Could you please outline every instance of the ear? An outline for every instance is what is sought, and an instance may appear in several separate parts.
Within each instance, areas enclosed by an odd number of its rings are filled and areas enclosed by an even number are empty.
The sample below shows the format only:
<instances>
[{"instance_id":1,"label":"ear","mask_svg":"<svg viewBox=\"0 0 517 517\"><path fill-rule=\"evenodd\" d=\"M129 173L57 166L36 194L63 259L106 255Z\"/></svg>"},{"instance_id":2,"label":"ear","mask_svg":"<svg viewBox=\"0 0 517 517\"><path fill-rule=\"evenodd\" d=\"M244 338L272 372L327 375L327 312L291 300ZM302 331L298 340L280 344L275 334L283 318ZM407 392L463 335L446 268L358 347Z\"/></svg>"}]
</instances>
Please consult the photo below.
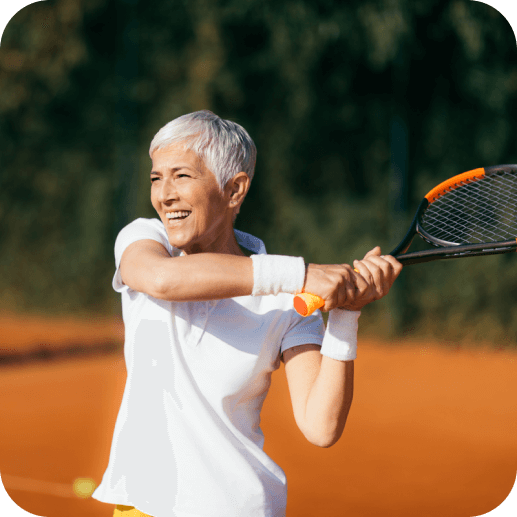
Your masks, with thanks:
<instances>
[{"instance_id":1,"label":"ear","mask_svg":"<svg viewBox=\"0 0 517 517\"><path fill-rule=\"evenodd\" d=\"M236 209L237 214L243 201L249 189L250 185L250 178L246 173L241 171L234 176L227 184L226 188L229 196L229 208Z\"/></svg>"}]
</instances>

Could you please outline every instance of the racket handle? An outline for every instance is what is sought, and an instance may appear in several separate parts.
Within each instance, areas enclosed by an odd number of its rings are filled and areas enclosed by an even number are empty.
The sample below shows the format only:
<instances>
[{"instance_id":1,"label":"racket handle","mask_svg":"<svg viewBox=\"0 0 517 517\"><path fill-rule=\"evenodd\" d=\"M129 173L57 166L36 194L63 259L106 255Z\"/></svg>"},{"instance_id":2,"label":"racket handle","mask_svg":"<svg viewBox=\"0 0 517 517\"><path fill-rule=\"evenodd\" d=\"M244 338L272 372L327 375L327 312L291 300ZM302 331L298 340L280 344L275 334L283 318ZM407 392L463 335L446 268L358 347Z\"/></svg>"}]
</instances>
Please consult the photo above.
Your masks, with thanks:
<instances>
[{"instance_id":1,"label":"racket handle","mask_svg":"<svg viewBox=\"0 0 517 517\"><path fill-rule=\"evenodd\" d=\"M308 293L299 293L301 294L295 295L293 303L296 311L300 315L305 317L310 315L316 310L324 306L325 302L321 297ZM355 267L353 271L359 272Z\"/></svg>"}]
</instances>

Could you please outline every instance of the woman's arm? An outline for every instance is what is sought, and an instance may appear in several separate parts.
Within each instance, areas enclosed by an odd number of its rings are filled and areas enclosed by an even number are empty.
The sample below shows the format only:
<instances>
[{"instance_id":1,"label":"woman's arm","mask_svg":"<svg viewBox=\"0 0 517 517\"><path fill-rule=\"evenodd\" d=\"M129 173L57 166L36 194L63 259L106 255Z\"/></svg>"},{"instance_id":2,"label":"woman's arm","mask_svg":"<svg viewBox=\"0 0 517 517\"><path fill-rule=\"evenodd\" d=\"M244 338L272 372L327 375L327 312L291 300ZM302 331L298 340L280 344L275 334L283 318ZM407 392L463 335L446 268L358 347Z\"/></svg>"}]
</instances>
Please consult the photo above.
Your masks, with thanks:
<instances>
[{"instance_id":1,"label":"woman's arm","mask_svg":"<svg viewBox=\"0 0 517 517\"><path fill-rule=\"evenodd\" d=\"M135 291L142 292L159 299L174 301L201 301L251 295L254 283L252 258L227 254L205 253L175 257L171 257L163 245L151 239L135 241L126 248L122 255L120 267L122 281ZM365 280L348 265L322 265L309 264L307 268L305 288L310 292L320 296L327 301L323 310L330 310L337 306L351 308L358 296L363 300L365 293L373 291Z\"/></svg>"},{"instance_id":2,"label":"woman's arm","mask_svg":"<svg viewBox=\"0 0 517 517\"><path fill-rule=\"evenodd\" d=\"M199 301L251 295L253 287L253 271L252 260L248 257L224 254L206 253L176 257L171 257L163 245L153 240L139 240L128 246L122 255L120 269L123 282L134 290L148 294L158 299L178 301Z\"/></svg>"},{"instance_id":3,"label":"woman's arm","mask_svg":"<svg viewBox=\"0 0 517 517\"><path fill-rule=\"evenodd\" d=\"M354 366L353 360L338 360L326 356L330 351L351 359L355 357L355 338L357 329L353 323L357 321L353 313L345 313L341 315L332 313L329 319L332 325L327 327L322 349L318 345L310 344L297 346L284 351L283 358L295 419L299 428L310 442L321 447L329 447L338 441L343 432L352 401ZM402 269L402 265L392 257L380 257L380 248L376 248L368 253L362 261L355 261L354 265L370 287L361 294L357 292L351 308L356 311L360 310L363 306L386 295Z\"/></svg>"},{"instance_id":4,"label":"woman's arm","mask_svg":"<svg viewBox=\"0 0 517 517\"><path fill-rule=\"evenodd\" d=\"M319 345L308 344L290 348L284 352L283 357L288 384L296 423L308 441L320 447L329 447L337 442L342 435L353 398L354 368L354 361L339 361L321 355Z\"/></svg>"}]
</instances>

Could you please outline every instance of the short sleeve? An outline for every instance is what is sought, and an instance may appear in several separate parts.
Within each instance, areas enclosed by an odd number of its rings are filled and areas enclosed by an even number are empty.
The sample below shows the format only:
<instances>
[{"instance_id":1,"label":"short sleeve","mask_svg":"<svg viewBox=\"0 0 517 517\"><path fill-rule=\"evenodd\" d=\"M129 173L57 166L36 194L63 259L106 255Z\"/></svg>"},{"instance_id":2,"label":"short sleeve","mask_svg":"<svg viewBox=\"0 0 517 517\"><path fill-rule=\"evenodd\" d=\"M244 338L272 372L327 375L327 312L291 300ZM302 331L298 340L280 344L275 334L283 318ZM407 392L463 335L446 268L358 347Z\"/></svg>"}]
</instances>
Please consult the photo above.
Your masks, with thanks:
<instances>
[{"instance_id":1,"label":"short sleeve","mask_svg":"<svg viewBox=\"0 0 517 517\"><path fill-rule=\"evenodd\" d=\"M292 321L289 328L283 337L281 345L281 353L292 347L307 344L322 344L325 328L321 312L318 310L308 317L302 317L292 309Z\"/></svg>"},{"instance_id":2,"label":"short sleeve","mask_svg":"<svg viewBox=\"0 0 517 517\"><path fill-rule=\"evenodd\" d=\"M126 226L119 232L115 244L115 256L116 270L112 284L114 291L121 292L130 288L123 283L120 272L120 264L122 256L126 248L131 244L139 240L151 239L156 241L163 245L169 252L172 256L173 249L168 240L167 233L161 222L157 219L151 219L139 218Z\"/></svg>"}]
</instances>

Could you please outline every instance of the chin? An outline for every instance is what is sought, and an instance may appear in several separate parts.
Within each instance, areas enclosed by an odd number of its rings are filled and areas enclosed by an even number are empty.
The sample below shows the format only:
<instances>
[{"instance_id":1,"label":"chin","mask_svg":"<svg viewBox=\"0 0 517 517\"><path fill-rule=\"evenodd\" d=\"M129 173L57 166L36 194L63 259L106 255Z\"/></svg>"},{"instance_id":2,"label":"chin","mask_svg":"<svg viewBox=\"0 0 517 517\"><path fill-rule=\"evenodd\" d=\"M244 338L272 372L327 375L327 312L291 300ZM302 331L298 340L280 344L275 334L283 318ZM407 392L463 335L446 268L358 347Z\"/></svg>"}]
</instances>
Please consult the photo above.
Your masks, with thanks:
<instances>
[{"instance_id":1,"label":"chin","mask_svg":"<svg viewBox=\"0 0 517 517\"><path fill-rule=\"evenodd\" d=\"M168 232L168 238L169 242L173 247L178 249L180 250L184 250L190 246L191 244L190 240L179 238L177 237L179 236L171 235Z\"/></svg>"},{"instance_id":2,"label":"chin","mask_svg":"<svg viewBox=\"0 0 517 517\"><path fill-rule=\"evenodd\" d=\"M189 246L189 243L184 241L173 238L172 239L169 235L169 243L175 248L180 249L178 250L183 250Z\"/></svg>"}]
</instances>

